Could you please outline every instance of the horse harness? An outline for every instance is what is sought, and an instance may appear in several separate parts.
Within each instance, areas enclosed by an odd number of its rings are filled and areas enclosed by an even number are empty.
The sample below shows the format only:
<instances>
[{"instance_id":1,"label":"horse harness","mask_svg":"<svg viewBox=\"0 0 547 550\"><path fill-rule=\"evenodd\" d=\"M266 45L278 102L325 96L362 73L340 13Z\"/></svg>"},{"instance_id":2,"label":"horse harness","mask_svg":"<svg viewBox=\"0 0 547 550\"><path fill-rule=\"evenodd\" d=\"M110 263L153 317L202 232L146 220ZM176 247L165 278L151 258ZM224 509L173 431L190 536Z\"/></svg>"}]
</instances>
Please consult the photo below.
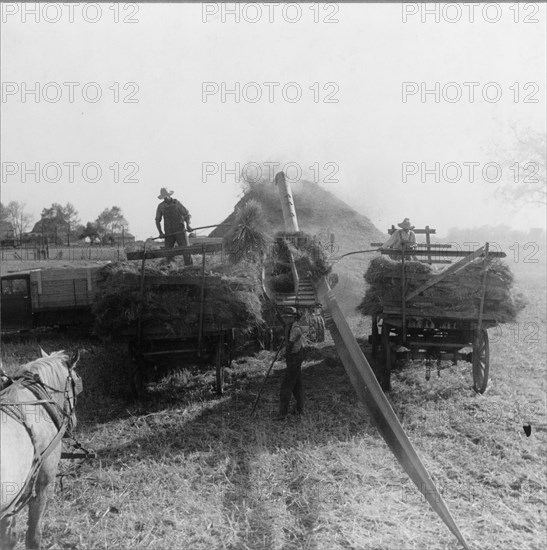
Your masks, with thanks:
<instances>
[{"instance_id":1,"label":"horse harness","mask_svg":"<svg viewBox=\"0 0 547 550\"><path fill-rule=\"evenodd\" d=\"M44 383L37 374L26 372L19 376L10 379L10 385L6 389L16 383L31 391L38 398L32 401L18 402L0 402L0 409L24 427L30 438L33 446L34 454L32 465L25 481L22 485L14 499L6 509L0 511L0 518L15 516L28 502L35 493L35 486L40 469L44 461L51 453L63 437L71 435L72 423L72 416L76 403L76 397L82 390L81 380L74 380L70 368L65 387L63 392ZM57 434L43 451L38 451L36 438L33 427L27 420L22 405L39 405L43 406L53 422L57 430ZM64 408L60 407L52 397L50 392L65 394Z\"/></svg>"}]
</instances>

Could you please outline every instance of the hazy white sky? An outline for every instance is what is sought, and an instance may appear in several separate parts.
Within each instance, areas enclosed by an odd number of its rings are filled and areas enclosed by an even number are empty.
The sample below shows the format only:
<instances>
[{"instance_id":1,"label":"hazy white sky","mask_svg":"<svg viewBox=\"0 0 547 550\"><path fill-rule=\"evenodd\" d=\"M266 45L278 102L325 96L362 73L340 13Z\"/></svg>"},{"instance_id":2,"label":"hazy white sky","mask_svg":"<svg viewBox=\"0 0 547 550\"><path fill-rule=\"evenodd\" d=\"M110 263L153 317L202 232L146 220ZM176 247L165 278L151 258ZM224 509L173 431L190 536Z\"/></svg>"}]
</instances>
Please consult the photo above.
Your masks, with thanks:
<instances>
[{"instance_id":1,"label":"hazy white sky","mask_svg":"<svg viewBox=\"0 0 547 550\"><path fill-rule=\"evenodd\" d=\"M408 216L416 226L431 225L442 235L451 226L461 227L503 223L520 228L545 226L544 208L513 208L494 199L500 169L503 181L516 176L510 165L523 166L529 158L505 158L497 151L511 143L512 128L545 131L546 5L540 4L478 6L470 23L469 8L437 6L439 15L422 13L420 5L380 4L297 5L290 8L261 5L261 18L255 6L239 7L239 23L218 4L125 4L94 7L39 4L37 14L29 13L29 6L2 4L1 48L2 88L2 202L24 201L37 222L41 210L55 202L73 202L83 222L94 219L106 206L119 205L139 238L156 235L154 216L160 187L169 186L192 213L194 226L218 223L232 210L241 190L233 171L247 163L258 163L266 174L264 162L297 163L306 179L315 180L367 216L382 230ZM221 97L222 86L234 90L238 82L240 94ZM441 94L421 96L424 87L434 90L437 82ZM422 172L422 162L427 169L441 168L438 182L434 173ZM38 163L39 174L22 174ZM28 91L39 84L39 97ZM210 94L203 97L204 82ZM474 182L468 175L474 165Z\"/></svg>"}]
</instances>

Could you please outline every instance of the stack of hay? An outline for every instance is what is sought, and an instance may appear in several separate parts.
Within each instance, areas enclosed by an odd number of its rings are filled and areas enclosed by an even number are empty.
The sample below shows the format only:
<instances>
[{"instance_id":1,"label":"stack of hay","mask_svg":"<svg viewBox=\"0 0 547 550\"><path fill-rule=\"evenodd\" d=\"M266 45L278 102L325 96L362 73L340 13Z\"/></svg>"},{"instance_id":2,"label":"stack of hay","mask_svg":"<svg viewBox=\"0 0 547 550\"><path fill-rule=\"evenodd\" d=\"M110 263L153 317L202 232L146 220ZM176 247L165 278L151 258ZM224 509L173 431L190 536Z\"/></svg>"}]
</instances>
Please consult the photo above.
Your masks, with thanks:
<instances>
[{"instance_id":1,"label":"stack of hay","mask_svg":"<svg viewBox=\"0 0 547 550\"><path fill-rule=\"evenodd\" d=\"M478 318L483 284L484 268L487 268L483 314L494 319L499 323L515 322L518 314L526 305L523 295L514 293L513 288L514 278L508 266L495 258L476 260L454 274L450 275L424 291L408 302L406 306L420 308L427 316L450 317L451 312L470 318ZM401 262L393 261L383 255L372 260L364 276L368 286L365 296L357 309L364 315L374 315L382 313L384 306L388 304L401 304ZM405 294L409 293L427 281L428 277L434 278L436 274L430 265L416 261L405 262L406 285ZM422 277L412 279L412 274L420 274Z\"/></svg>"},{"instance_id":2,"label":"stack of hay","mask_svg":"<svg viewBox=\"0 0 547 550\"><path fill-rule=\"evenodd\" d=\"M265 253L269 239L268 229L265 219L264 211L259 203L253 200L251 200L244 205L236 210L235 222L229 232L224 239L225 249L228 251L229 261L235 264L243 261L251 261L255 262L260 261Z\"/></svg>"},{"instance_id":3,"label":"stack of hay","mask_svg":"<svg viewBox=\"0 0 547 550\"><path fill-rule=\"evenodd\" d=\"M102 269L93 307L96 333L103 335L113 335L135 327L140 315L145 327L153 326L169 335L181 335L196 332L199 324L202 280L200 267L183 267L179 261L167 264L160 261L148 262L145 268L145 284L142 302L140 290L140 263L122 262L107 265ZM241 262L236 265L221 264L210 266L206 269L203 282L205 286L204 317L205 327L237 328L243 331L249 331L262 322L260 295L261 290L257 266L251 262Z\"/></svg>"},{"instance_id":4,"label":"stack of hay","mask_svg":"<svg viewBox=\"0 0 547 550\"><path fill-rule=\"evenodd\" d=\"M309 274L313 280L330 273L331 267L327 262L327 257L322 247L312 236L303 232L293 233L276 233L272 256L273 264L273 275L271 281L272 288L277 292L292 292L294 288L294 281L291 268L291 254L299 277L305 277Z\"/></svg>"}]
</instances>

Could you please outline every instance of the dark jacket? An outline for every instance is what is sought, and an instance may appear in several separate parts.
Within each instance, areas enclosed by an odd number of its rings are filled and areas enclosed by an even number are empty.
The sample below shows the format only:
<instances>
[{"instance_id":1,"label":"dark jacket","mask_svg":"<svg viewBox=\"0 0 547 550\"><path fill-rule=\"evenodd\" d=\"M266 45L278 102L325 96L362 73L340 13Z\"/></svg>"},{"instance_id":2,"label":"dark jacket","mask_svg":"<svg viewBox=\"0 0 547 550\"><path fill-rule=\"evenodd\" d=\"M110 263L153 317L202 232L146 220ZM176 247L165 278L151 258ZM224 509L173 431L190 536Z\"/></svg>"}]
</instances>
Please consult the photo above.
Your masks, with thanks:
<instances>
[{"instance_id":1,"label":"dark jacket","mask_svg":"<svg viewBox=\"0 0 547 550\"><path fill-rule=\"evenodd\" d=\"M170 202L162 201L157 208L155 220L157 225L164 219L164 234L171 234L186 229L185 224L190 225L190 215L188 210L176 199L172 199Z\"/></svg>"}]
</instances>

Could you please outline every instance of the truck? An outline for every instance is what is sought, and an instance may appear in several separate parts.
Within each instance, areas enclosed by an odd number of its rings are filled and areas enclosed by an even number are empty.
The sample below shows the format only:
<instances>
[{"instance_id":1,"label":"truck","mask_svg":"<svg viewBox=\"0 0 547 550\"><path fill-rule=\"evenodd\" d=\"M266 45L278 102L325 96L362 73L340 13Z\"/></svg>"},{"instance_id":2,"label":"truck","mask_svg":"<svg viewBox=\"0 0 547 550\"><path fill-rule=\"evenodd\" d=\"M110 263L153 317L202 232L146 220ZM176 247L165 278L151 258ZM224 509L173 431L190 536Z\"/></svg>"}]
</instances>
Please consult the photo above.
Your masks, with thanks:
<instances>
[{"instance_id":1,"label":"truck","mask_svg":"<svg viewBox=\"0 0 547 550\"><path fill-rule=\"evenodd\" d=\"M91 309L101 266L46 269L33 269L7 274L1 277L0 290L0 317L2 333L22 331L39 327L66 326L89 326L93 320Z\"/></svg>"},{"instance_id":2,"label":"truck","mask_svg":"<svg viewBox=\"0 0 547 550\"><path fill-rule=\"evenodd\" d=\"M91 326L94 320L91 309L98 286L98 282L103 265L75 267L38 268L9 273L1 277L0 296L0 327L3 334L11 333L41 327ZM199 237L193 237L189 249L191 253L200 253L204 246L211 246L210 239ZM153 250L157 257L168 255L164 249ZM131 259L136 253L126 252L127 259Z\"/></svg>"}]
</instances>

